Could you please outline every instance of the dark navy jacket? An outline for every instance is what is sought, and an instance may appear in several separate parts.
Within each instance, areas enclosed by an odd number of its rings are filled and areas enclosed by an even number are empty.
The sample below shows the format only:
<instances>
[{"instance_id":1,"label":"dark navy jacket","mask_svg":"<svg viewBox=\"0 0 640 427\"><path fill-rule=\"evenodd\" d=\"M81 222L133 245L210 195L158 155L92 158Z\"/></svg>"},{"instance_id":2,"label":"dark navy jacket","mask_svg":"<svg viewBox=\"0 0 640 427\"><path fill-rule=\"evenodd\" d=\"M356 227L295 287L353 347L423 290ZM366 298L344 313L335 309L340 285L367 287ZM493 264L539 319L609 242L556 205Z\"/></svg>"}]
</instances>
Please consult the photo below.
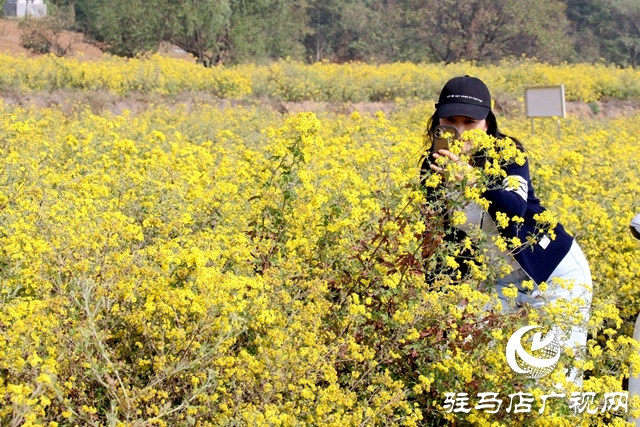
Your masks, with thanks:
<instances>
[{"instance_id":1,"label":"dark navy jacket","mask_svg":"<svg viewBox=\"0 0 640 427\"><path fill-rule=\"evenodd\" d=\"M573 237L566 232L560 223L554 229L555 239L551 240L548 235L543 235L536 229L537 224L533 217L546 210L535 195L530 176L528 159L522 166L515 163L510 164L505 167L506 175L517 177L520 186L516 189L506 188L506 179L501 183L497 183L490 189L484 192L483 197L490 202L489 213L497 225L496 212L502 212L510 218L517 216L523 218L525 222L518 224L510 220L507 228L499 228L500 233L506 240L517 236L524 245L514 255L517 262L533 281L538 284L547 280L551 274L569 251L573 242ZM426 174L433 173L428 166L433 160L430 156L426 156L422 163L421 171L423 184ZM534 244L527 244L527 236L533 236L538 243ZM456 240L464 238L456 232ZM427 195L435 195L434 190Z\"/></svg>"},{"instance_id":2,"label":"dark navy jacket","mask_svg":"<svg viewBox=\"0 0 640 427\"><path fill-rule=\"evenodd\" d=\"M506 238L518 237L524 246L513 255L517 262L529 276L538 284L548 279L551 274L569 251L573 242L573 237L567 233L560 223L553 230L556 238L552 241L547 234L542 235L536 228L536 222L533 217L546 210L541 205L539 200L535 195L530 176L528 160L521 166L514 162L506 167L507 176L516 176L520 185L518 189L505 189L506 179L502 186L484 192L483 197L490 202L489 213L496 223L496 212L502 212L510 218L517 215L525 220L521 225L509 220L509 224L505 229L499 228L500 234ZM526 244L528 236L532 236L539 242L534 245Z\"/></svg>"}]
</instances>

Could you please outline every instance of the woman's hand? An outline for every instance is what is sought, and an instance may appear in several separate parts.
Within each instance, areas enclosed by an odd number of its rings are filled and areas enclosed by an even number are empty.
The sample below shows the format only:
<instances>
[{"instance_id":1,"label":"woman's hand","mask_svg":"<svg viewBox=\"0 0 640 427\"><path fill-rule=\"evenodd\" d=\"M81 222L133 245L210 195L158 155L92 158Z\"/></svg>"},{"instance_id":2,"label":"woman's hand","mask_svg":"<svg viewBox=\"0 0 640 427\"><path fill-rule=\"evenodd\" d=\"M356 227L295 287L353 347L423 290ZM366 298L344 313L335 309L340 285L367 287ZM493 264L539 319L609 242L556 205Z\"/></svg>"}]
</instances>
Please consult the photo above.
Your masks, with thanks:
<instances>
[{"instance_id":1,"label":"woman's hand","mask_svg":"<svg viewBox=\"0 0 640 427\"><path fill-rule=\"evenodd\" d=\"M467 172L472 172L473 168L470 164L466 163L461 163L459 156L445 149L440 149L437 153L433 153L433 156L436 160L440 158L448 158L452 162L461 164L459 169L455 174L455 179L459 182L463 181ZM435 164L431 164L430 167L435 172L441 173L445 170ZM477 179L472 178L469 183L470 185L474 185Z\"/></svg>"}]
</instances>

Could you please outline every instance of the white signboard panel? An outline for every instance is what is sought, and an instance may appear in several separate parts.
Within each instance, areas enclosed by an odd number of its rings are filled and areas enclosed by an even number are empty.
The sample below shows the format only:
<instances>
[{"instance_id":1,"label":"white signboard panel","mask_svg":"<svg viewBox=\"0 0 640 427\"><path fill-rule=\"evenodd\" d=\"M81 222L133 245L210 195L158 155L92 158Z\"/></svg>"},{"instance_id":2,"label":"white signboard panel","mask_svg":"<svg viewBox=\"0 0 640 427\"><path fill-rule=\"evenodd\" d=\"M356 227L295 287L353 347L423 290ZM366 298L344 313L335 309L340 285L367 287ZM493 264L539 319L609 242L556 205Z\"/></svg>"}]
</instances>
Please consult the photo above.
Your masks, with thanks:
<instances>
[{"instance_id":1,"label":"white signboard panel","mask_svg":"<svg viewBox=\"0 0 640 427\"><path fill-rule=\"evenodd\" d=\"M525 109L527 117L560 117L564 118L566 116L565 105L564 85L556 86L543 86L526 88L525 93Z\"/></svg>"}]
</instances>

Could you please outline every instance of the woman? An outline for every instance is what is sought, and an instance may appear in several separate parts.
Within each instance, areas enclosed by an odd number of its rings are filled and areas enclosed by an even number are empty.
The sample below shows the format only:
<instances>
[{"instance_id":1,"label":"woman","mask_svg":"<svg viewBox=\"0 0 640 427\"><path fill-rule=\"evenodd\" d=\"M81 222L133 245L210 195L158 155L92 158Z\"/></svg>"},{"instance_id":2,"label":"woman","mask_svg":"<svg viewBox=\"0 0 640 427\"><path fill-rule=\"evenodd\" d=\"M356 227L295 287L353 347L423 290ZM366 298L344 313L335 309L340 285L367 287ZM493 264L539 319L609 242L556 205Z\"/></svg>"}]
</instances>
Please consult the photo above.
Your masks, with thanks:
<instances>
[{"instance_id":1,"label":"woman","mask_svg":"<svg viewBox=\"0 0 640 427\"><path fill-rule=\"evenodd\" d=\"M559 224L544 233L540 233L541 226L534 217L546 211L536 196L530 179L529 164L526 158L522 165L512 161L502 167L508 177L484 192L481 196L489 202L488 213L473 203L465 207L467 221L455 231L447 234L445 240L460 242L464 235L474 224L490 235L499 235L508 241L515 237L526 244L507 253L500 253L511 265L513 272L497 280L496 291L504 311L511 310L502 290L514 284L518 291L515 303L519 306L529 305L538 308L561 299L572 301L580 297L584 303L578 309L585 323L589 316L592 280L588 262L574 238ZM477 78L466 76L450 79L442 90L434 113L427 124L427 137L432 141L436 125L456 126L459 134L478 128L499 140L508 138L498 130L496 117L491 108L491 97L487 86ZM422 165L422 179L424 183L429 173L442 173L445 162L459 162L459 156L447 150L443 149L424 158ZM562 341L566 345L586 345L587 335L584 327L574 327L569 338ZM496 227L498 213L506 214L507 218L522 217L522 222L509 221L507 227ZM472 159L473 166L483 166L483 157L476 154ZM463 176L457 175L458 181L475 186L473 180L463 180ZM545 292L539 292L538 287L543 281L549 285ZM525 152L520 142L511 138L519 150ZM524 285L525 281L533 281L533 290ZM572 283L572 287L561 284Z\"/></svg>"}]
</instances>

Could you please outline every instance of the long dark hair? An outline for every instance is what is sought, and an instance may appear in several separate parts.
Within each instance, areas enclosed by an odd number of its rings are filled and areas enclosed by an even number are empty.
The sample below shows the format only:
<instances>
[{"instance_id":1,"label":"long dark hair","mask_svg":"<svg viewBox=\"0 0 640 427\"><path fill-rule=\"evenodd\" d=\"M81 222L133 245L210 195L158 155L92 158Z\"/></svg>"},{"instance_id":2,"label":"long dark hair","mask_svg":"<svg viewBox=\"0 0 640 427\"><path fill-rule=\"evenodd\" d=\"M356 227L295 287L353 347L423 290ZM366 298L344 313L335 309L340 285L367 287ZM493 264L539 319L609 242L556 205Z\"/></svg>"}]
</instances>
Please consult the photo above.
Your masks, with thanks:
<instances>
[{"instance_id":1,"label":"long dark hair","mask_svg":"<svg viewBox=\"0 0 640 427\"><path fill-rule=\"evenodd\" d=\"M498 127L497 119L493 111L491 109L486 118L488 128L486 133L498 139L510 138L515 143L516 147L522 151L526 151L520 140L502 133ZM428 120L425 132L423 136L424 143L430 154L431 154L432 140L433 142L435 128L439 125L439 117L436 110ZM486 156L481 152L473 156L473 166L483 167L486 162Z\"/></svg>"}]
</instances>

